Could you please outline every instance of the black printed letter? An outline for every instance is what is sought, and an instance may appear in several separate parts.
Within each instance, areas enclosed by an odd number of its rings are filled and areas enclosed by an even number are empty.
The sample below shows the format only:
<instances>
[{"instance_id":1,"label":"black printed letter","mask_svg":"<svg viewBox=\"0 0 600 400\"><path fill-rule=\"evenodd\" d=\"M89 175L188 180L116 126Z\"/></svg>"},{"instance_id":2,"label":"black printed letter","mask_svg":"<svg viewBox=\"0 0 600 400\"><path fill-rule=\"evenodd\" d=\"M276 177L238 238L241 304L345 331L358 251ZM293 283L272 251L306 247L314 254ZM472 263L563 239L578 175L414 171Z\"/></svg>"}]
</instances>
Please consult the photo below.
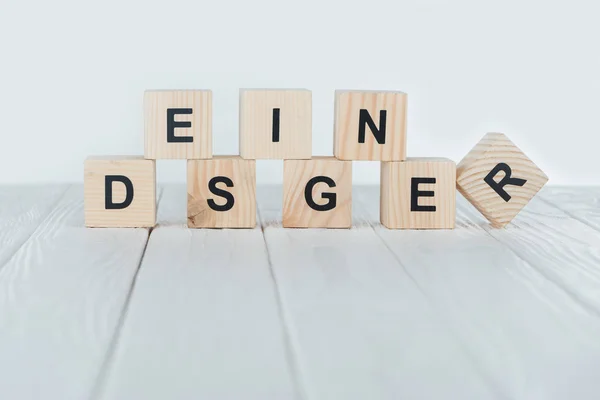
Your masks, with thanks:
<instances>
[{"instance_id":1,"label":"black printed letter","mask_svg":"<svg viewBox=\"0 0 600 400\"><path fill-rule=\"evenodd\" d=\"M105 209L123 209L128 207L132 202L134 195L134 189L132 183L130 179L124 176L120 175L105 175ZM125 185L126 193L126 197L124 201L120 203L113 203L113 195L112 186L113 182L120 182Z\"/></svg>"},{"instance_id":2,"label":"black printed letter","mask_svg":"<svg viewBox=\"0 0 600 400\"><path fill-rule=\"evenodd\" d=\"M419 206L418 201L419 197L434 197L434 191L418 191L418 185L422 183L425 184L436 184L436 178L417 178L413 177L411 180L411 211L436 212L436 206Z\"/></svg>"},{"instance_id":3,"label":"black printed letter","mask_svg":"<svg viewBox=\"0 0 600 400\"><path fill-rule=\"evenodd\" d=\"M386 110L380 110L380 127L378 128L375 124L369 113L367 109L361 109L359 116L359 134L358 139L359 143L365 143L365 133L366 125L368 125L374 136L376 140L379 144L385 144L386 128Z\"/></svg>"},{"instance_id":4,"label":"black printed letter","mask_svg":"<svg viewBox=\"0 0 600 400\"><path fill-rule=\"evenodd\" d=\"M216 211L222 211L222 212L230 210L234 205L235 200L231 193L216 187L217 183L224 183L228 187L234 187L233 182L229 178L222 176L218 176L211 179L208 184L209 190L214 194L223 197L228 201L223 205L217 205L213 199L208 199L208 204L210 208Z\"/></svg>"},{"instance_id":5,"label":"black printed letter","mask_svg":"<svg viewBox=\"0 0 600 400\"><path fill-rule=\"evenodd\" d=\"M174 108L172 109L167 109L167 143L186 143L193 142L193 137L189 136L175 136L175 128L190 128L192 125L190 121L175 121L175 114L192 114L193 110L190 108Z\"/></svg>"},{"instance_id":6,"label":"black printed letter","mask_svg":"<svg viewBox=\"0 0 600 400\"><path fill-rule=\"evenodd\" d=\"M526 182L526 180L518 178L511 178L511 174L512 170L506 163L499 163L492 169L484 179L485 182L499 195L507 202L511 199L511 196L502 188L506 185L510 185L523 186ZM494 178L500 171L504 171L505 175L499 182L494 181L493 177Z\"/></svg>"},{"instance_id":7,"label":"black printed letter","mask_svg":"<svg viewBox=\"0 0 600 400\"><path fill-rule=\"evenodd\" d=\"M275 142L279 142L280 122L280 109L278 108L274 108L273 111L273 116L272 120L273 124L272 133L272 141Z\"/></svg>"},{"instance_id":8,"label":"black printed letter","mask_svg":"<svg viewBox=\"0 0 600 400\"><path fill-rule=\"evenodd\" d=\"M331 178L324 176L317 176L309 180L305 188L305 199L309 207L317 211L327 211L331 210L336 207L336 193L322 193L321 197L329 200L326 204L320 205L315 203L312 197L312 190L315 185L320 182L326 183L330 187L336 187L335 182Z\"/></svg>"}]
</instances>

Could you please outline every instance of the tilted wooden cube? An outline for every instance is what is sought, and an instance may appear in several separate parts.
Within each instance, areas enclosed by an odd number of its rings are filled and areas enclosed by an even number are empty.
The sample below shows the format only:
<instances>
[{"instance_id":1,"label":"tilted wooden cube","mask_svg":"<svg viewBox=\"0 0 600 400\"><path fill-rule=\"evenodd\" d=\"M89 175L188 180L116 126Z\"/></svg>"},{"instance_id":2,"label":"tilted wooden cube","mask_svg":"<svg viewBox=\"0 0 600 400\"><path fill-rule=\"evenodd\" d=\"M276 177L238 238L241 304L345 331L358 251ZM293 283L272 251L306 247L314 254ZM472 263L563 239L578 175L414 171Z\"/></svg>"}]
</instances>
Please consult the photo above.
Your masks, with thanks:
<instances>
[{"instance_id":1,"label":"tilted wooden cube","mask_svg":"<svg viewBox=\"0 0 600 400\"><path fill-rule=\"evenodd\" d=\"M505 135L501 133L488 133L464 158L457 166L457 187L461 194L475 206L491 223L493 227L502 227L509 223L548 181L548 177Z\"/></svg>"},{"instance_id":2,"label":"tilted wooden cube","mask_svg":"<svg viewBox=\"0 0 600 400\"><path fill-rule=\"evenodd\" d=\"M314 157L309 160L284 160L283 197L283 226L293 228L350 228L352 224L351 200L352 188L352 163L348 161L341 161L331 157Z\"/></svg>"},{"instance_id":3,"label":"tilted wooden cube","mask_svg":"<svg viewBox=\"0 0 600 400\"><path fill-rule=\"evenodd\" d=\"M254 228L256 224L256 162L252 160L245 160L238 156L217 156L209 160L189 160L187 167L187 188L188 192L187 209L188 228Z\"/></svg>"},{"instance_id":4,"label":"tilted wooden cube","mask_svg":"<svg viewBox=\"0 0 600 400\"><path fill-rule=\"evenodd\" d=\"M145 158L150 159L207 159L212 157L212 92L208 90L154 90L145 92L144 99L145 131Z\"/></svg>"},{"instance_id":5,"label":"tilted wooden cube","mask_svg":"<svg viewBox=\"0 0 600 400\"><path fill-rule=\"evenodd\" d=\"M140 156L108 156L104 157L89 157L84 164L84 203L85 225L89 227L154 227L156 220L156 192L155 161L147 160Z\"/></svg>"},{"instance_id":6,"label":"tilted wooden cube","mask_svg":"<svg viewBox=\"0 0 600 400\"><path fill-rule=\"evenodd\" d=\"M391 229L453 229L455 225L456 202L456 165L453 161L443 158L409 158L403 162L383 162L381 166L381 177L380 218L383 225Z\"/></svg>"},{"instance_id":7,"label":"tilted wooden cube","mask_svg":"<svg viewBox=\"0 0 600 400\"><path fill-rule=\"evenodd\" d=\"M312 154L312 94L310 90L296 89L241 89L240 93L239 136L241 157L245 159L310 159Z\"/></svg>"},{"instance_id":8,"label":"tilted wooden cube","mask_svg":"<svg viewBox=\"0 0 600 400\"><path fill-rule=\"evenodd\" d=\"M406 124L407 94L400 92L366 91L335 91L334 156L342 160L362 160L403 161L406 157Z\"/></svg>"}]
</instances>

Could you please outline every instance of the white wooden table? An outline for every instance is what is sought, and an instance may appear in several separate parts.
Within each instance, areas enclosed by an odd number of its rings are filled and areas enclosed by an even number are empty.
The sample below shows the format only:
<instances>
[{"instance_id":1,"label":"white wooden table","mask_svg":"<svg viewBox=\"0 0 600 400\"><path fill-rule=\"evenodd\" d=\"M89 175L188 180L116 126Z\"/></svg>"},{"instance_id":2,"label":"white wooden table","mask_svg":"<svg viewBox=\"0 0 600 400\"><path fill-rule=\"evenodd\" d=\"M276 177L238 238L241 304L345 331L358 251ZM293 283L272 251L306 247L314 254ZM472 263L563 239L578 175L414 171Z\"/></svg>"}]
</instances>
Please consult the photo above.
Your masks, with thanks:
<instances>
[{"instance_id":1,"label":"white wooden table","mask_svg":"<svg viewBox=\"0 0 600 400\"><path fill-rule=\"evenodd\" d=\"M159 225L151 231L147 229L84 229L83 224L83 188L79 186L0 187L0 399L146 399L345 399L600 399L600 188L545 188L506 229L493 230L473 207L458 195L457 229L450 231L394 231L383 228L378 222L378 187L354 188L354 227L350 230L293 230L280 228L281 187L258 187L259 227L253 230L189 230L185 227L186 187L167 186L159 191Z\"/></svg>"}]
</instances>

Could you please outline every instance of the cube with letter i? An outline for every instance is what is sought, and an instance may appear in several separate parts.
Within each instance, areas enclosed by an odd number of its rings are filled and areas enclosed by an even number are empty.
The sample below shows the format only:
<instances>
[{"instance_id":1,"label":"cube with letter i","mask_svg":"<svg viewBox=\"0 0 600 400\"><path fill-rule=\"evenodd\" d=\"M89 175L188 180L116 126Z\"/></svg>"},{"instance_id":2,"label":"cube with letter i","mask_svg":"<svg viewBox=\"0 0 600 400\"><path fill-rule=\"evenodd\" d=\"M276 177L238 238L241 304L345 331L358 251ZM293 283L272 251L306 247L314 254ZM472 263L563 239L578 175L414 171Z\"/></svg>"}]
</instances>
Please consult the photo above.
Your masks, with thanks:
<instances>
[{"instance_id":1,"label":"cube with letter i","mask_svg":"<svg viewBox=\"0 0 600 400\"><path fill-rule=\"evenodd\" d=\"M212 157L212 92L208 90L154 90L145 92L144 99L145 133L145 158L150 159L207 159Z\"/></svg>"},{"instance_id":2,"label":"cube with letter i","mask_svg":"<svg viewBox=\"0 0 600 400\"><path fill-rule=\"evenodd\" d=\"M456 199L456 166L453 161L442 158L409 158L403 162L383 162L381 168L381 184L380 211L381 223L388 228L393 229L453 229L455 225Z\"/></svg>"},{"instance_id":3,"label":"cube with letter i","mask_svg":"<svg viewBox=\"0 0 600 400\"><path fill-rule=\"evenodd\" d=\"M240 93L239 128L240 154L243 159L311 159L312 145L312 95L309 90L299 89L241 89Z\"/></svg>"},{"instance_id":4,"label":"cube with letter i","mask_svg":"<svg viewBox=\"0 0 600 400\"><path fill-rule=\"evenodd\" d=\"M400 92L370 91L335 91L334 152L335 157L341 160L368 160L391 161L403 161L406 157L406 122L407 94Z\"/></svg>"},{"instance_id":5,"label":"cube with letter i","mask_svg":"<svg viewBox=\"0 0 600 400\"><path fill-rule=\"evenodd\" d=\"M106 157L89 157L84 163L84 202L85 226L90 227L154 227L156 219L156 194L155 161L133 156L108 156Z\"/></svg>"},{"instance_id":6,"label":"cube with letter i","mask_svg":"<svg viewBox=\"0 0 600 400\"><path fill-rule=\"evenodd\" d=\"M309 160L284 160L284 171L283 226L293 228L350 228L352 224L351 206L352 180L352 163L348 161L343 161L330 157L314 157Z\"/></svg>"},{"instance_id":7,"label":"cube with letter i","mask_svg":"<svg viewBox=\"0 0 600 400\"><path fill-rule=\"evenodd\" d=\"M457 187L461 194L477 208L491 223L493 227L502 227L509 223L519 212L538 192L548 182L548 177L505 135L501 133L488 133L481 140L464 158L457 166Z\"/></svg>"}]
</instances>

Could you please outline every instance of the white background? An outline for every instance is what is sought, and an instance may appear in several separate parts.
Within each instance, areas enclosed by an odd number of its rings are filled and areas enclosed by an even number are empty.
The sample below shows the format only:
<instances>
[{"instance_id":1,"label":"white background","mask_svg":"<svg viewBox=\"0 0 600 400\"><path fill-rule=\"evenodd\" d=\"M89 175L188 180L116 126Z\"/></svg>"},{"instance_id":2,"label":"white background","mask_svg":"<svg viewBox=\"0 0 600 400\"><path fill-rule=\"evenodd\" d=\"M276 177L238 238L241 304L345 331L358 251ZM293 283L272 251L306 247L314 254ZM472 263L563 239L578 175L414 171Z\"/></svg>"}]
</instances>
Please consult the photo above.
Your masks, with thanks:
<instances>
[{"instance_id":1,"label":"white background","mask_svg":"<svg viewBox=\"0 0 600 400\"><path fill-rule=\"evenodd\" d=\"M333 93L335 88L399 90L409 93L408 156L445 156L459 161L487 131L504 132L558 184L600 184L597 155L600 147L600 7L597 0L538 0L338 1L146 1L26 1L0 0L0 183L82 182L84 157L94 154L143 154L143 93L145 89L208 88L214 91L214 154L238 154L238 88L243 87L303 87L313 90L313 154L332 155ZM185 181L185 161L158 161L158 182ZM375 162L354 162L354 182L378 183L379 165ZM281 161L258 161L258 182L281 182Z\"/></svg>"}]
</instances>

